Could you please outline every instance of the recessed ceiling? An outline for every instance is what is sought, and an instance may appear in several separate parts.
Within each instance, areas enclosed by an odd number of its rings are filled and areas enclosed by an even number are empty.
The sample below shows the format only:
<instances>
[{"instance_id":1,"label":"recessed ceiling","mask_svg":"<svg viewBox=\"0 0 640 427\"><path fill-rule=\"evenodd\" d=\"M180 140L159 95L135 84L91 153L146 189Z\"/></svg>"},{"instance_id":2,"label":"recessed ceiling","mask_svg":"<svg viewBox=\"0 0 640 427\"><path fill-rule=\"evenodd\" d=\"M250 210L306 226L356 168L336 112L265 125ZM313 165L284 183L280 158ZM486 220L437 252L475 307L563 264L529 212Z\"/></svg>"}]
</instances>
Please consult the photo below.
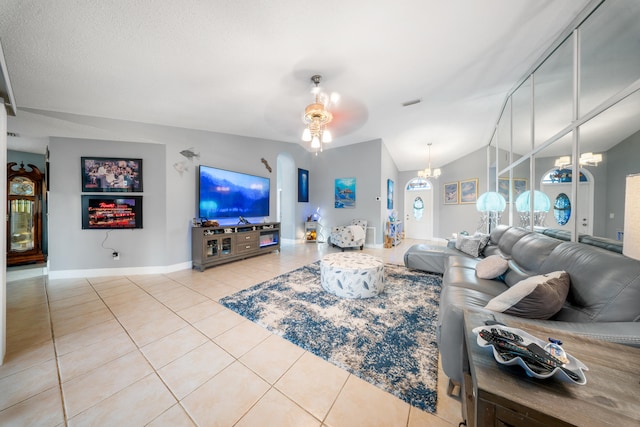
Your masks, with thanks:
<instances>
[{"instance_id":1,"label":"recessed ceiling","mask_svg":"<svg viewBox=\"0 0 640 427\"><path fill-rule=\"evenodd\" d=\"M382 0L313 2L296 0L266 1L136 1L70 0L44 1L5 0L0 6L0 33L17 107L119 119L236 134L301 144L302 112L311 99L311 75L322 74L322 88L342 94L332 131L334 140L330 148L382 138L400 171L425 168L428 141L432 143L433 167L438 167L488 144L494 123L507 93L589 1L522 0L417 0L390 2ZM46 138L36 130L18 129L24 138ZM402 103L419 99L420 103L403 108Z\"/></svg>"}]
</instances>

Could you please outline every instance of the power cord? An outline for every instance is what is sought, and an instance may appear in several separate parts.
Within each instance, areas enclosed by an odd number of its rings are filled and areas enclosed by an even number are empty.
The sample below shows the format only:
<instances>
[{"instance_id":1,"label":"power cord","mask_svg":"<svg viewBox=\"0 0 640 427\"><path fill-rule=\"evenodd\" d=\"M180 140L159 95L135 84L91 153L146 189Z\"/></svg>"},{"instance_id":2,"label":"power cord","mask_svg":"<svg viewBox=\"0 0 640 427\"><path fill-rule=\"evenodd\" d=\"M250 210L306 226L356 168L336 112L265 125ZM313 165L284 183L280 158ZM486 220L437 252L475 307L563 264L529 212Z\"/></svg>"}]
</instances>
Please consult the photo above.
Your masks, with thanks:
<instances>
[{"instance_id":1,"label":"power cord","mask_svg":"<svg viewBox=\"0 0 640 427\"><path fill-rule=\"evenodd\" d=\"M101 245L103 249L110 250L112 251L112 255L114 259L119 259L119 254L115 248L107 247L105 247L105 243L109 237L109 233L114 230L107 230L106 233L105 237L102 242Z\"/></svg>"}]
</instances>

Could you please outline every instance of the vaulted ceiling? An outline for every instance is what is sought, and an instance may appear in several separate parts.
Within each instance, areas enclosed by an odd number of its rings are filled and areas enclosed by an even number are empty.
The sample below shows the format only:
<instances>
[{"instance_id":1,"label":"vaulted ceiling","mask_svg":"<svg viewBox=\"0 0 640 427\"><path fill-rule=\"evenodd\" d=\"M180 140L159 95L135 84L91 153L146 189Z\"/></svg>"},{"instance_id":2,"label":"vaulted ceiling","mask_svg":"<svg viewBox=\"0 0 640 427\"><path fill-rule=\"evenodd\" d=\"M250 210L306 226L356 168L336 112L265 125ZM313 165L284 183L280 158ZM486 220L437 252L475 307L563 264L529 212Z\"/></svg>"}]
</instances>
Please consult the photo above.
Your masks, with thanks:
<instances>
[{"instance_id":1,"label":"vaulted ceiling","mask_svg":"<svg viewBox=\"0 0 640 427\"><path fill-rule=\"evenodd\" d=\"M0 5L0 36L18 108L79 114L235 134L307 145L301 141L303 108L312 101L310 76L322 74L321 88L342 94L332 125L334 140L330 148L382 138L400 171L425 168L428 142L432 142L433 167L438 167L487 145L505 95L582 9L589 0L556 1L552 0L368 0L311 2L302 0L224 0L136 0L4 0ZM22 129L24 137L46 137ZM417 100L421 101L407 107L402 104Z\"/></svg>"}]
</instances>

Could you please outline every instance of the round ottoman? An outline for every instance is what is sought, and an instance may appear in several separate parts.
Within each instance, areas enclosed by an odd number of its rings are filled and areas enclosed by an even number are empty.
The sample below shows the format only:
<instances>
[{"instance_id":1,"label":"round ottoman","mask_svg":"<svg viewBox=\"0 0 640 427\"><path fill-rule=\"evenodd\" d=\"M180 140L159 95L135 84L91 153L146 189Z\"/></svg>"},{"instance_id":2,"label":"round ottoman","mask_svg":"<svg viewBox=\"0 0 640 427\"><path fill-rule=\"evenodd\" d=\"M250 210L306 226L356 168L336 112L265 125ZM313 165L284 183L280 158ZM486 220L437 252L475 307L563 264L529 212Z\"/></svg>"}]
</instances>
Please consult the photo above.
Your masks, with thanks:
<instances>
[{"instance_id":1,"label":"round ottoman","mask_svg":"<svg viewBox=\"0 0 640 427\"><path fill-rule=\"evenodd\" d=\"M376 296L384 291L384 265L382 260L367 254L359 253L332 253L323 257L320 264L321 284L324 290L341 297L352 298L367 298Z\"/></svg>"}]
</instances>

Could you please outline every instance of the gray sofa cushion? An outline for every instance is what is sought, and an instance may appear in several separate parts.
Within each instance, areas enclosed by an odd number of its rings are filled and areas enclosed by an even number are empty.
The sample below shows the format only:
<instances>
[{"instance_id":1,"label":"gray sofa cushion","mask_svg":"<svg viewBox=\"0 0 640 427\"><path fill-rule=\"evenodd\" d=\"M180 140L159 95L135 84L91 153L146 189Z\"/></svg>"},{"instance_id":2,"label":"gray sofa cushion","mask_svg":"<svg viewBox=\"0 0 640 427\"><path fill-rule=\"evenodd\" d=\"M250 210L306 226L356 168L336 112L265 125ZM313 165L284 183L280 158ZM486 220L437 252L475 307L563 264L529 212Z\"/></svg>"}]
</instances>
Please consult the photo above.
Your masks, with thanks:
<instances>
[{"instance_id":1,"label":"gray sofa cushion","mask_svg":"<svg viewBox=\"0 0 640 427\"><path fill-rule=\"evenodd\" d=\"M556 247L563 242L556 239L534 233L530 233L523 236L512 246L511 253L511 259L516 262L521 269L525 271L529 271L538 274L542 264Z\"/></svg>"},{"instance_id":2,"label":"gray sofa cushion","mask_svg":"<svg viewBox=\"0 0 640 427\"><path fill-rule=\"evenodd\" d=\"M623 242L611 239L601 237L585 235L584 236L580 236L579 241L583 243L598 247L611 251L619 253L623 253Z\"/></svg>"},{"instance_id":3,"label":"gray sofa cushion","mask_svg":"<svg viewBox=\"0 0 640 427\"><path fill-rule=\"evenodd\" d=\"M511 257L512 249L515 244L525 235L530 233L524 229L512 227L506 230L501 236L498 245L501 252L506 256Z\"/></svg>"},{"instance_id":4,"label":"gray sofa cushion","mask_svg":"<svg viewBox=\"0 0 640 427\"><path fill-rule=\"evenodd\" d=\"M445 271L445 265L449 256L462 254L462 253L454 248L439 245L417 244L410 247L404 255L404 263L407 268L415 269L423 271L433 272L441 274Z\"/></svg>"},{"instance_id":5,"label":"gray sofa cushion","mask_svg":"<svg viewBox=\"0 0 640 427\"><path fill-rule=\"evenodd\" d=\"M640 261L632 259L610 251L579 243L565 242L557 246L542 264L540 269L541 273L559 270L564 270L568 272L571 278L571 286L567 300L568 307L562 309L554 318L555 320L572 321L586 321L597 322L640 321Z\"/></svg>"},{"instance_id":6,"label":"gray sofa cushion","mask_svg":"<svg viewBox=\"0 0 640 427\"><path fill-rule=\"evenodd\" d=\"M511 250L511 259L509 262L509 269L504 278L505 282L510 286L512 286L526 278L540 274L542 263L557 246L563 242L537 233L530 233L521 236L519 240L512 245Z\"/></svg>"}]
</instances>

